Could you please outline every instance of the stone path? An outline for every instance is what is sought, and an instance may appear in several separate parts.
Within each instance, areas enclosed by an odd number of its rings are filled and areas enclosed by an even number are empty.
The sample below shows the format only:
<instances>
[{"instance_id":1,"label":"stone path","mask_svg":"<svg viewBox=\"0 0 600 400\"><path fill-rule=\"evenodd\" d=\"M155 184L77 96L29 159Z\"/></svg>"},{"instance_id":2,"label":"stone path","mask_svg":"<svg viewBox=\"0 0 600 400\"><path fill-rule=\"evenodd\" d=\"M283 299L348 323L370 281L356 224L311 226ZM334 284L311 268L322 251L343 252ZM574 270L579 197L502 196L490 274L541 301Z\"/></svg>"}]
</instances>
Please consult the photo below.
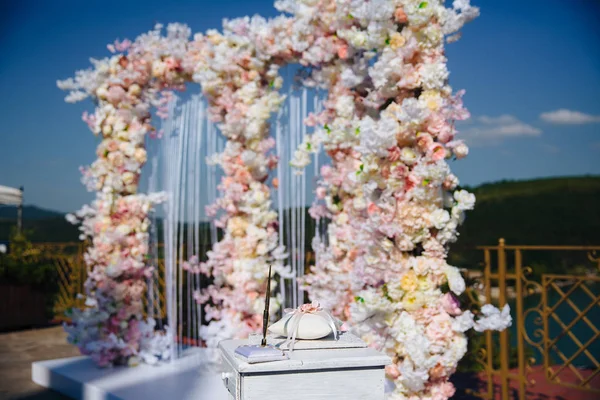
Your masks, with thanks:
<instances>
[{"instance_id":1,"label":"stone path","mask_svg":"<svg viewBox=\"0 0 600 400\"><path fill-rule=\"evenodd\" d=\"M67 344L66 335L61 327L48 328L0 334L0 399L45 400L66 400L67 398L55 392L42 388L31 381L31 363L35 361L80 355L78 351L74 346Z\"/></svg>"}]
</instances>

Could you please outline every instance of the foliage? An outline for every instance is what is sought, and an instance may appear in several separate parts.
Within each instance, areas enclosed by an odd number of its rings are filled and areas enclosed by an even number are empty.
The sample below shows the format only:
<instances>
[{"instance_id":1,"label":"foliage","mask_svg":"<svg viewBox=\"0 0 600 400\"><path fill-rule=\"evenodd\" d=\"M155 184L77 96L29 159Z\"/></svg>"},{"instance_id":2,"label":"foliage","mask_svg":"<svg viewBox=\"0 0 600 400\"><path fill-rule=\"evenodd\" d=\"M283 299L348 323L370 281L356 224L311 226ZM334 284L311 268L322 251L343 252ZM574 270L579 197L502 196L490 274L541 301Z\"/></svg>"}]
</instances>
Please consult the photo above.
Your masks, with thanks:
<instances>
[{"instance_id":1,"label":"foliage","mask_svg":"<svg viewBox=\"0 0 600 400\"><path fill-rule=\"evenodd\" d=\"M11 247L11 253L4 255L0 255L0 280L3 284L19 286L28 286L37 291L41 292L45 295L46 303L46 310L50 318L54 301L58 292L58 272L50 256L44 255L35 249L29 241L26 232L22 233L18 233L15 228L12 234Z\"/></svg>"}]
</instances>

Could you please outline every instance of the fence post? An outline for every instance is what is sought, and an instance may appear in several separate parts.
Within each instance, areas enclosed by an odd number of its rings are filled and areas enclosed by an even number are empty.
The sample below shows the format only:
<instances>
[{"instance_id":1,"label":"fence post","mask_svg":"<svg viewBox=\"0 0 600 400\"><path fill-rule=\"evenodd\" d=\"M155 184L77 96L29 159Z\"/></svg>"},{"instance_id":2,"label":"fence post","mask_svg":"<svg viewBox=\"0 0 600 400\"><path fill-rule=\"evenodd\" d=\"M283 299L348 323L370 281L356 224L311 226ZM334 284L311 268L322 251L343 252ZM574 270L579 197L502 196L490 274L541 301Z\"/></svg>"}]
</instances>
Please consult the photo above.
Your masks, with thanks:
<instances>
[{"instance_id":1,"label":"fence post","mask_svg":"<svg viewBox=\"0 0 600 400\"><path fill-rule=\"evenodd\" d=\"M494 372L493 359L493 339L492 332L488 330L485 332L486 340L486 361L487 387L487 398L493 398L494 394L494 377L493 370ZM486 302L491 302L491 256L490 249L486 248L484 251L484 259L485 263L484 274L484 285Z\"/></svg>"},{"instance_id":2,"label":"fence post","mask_svg":"<svg viewBox=\"0 0 600 400\"><path fill-rule=\"evenodd\" d=\"M515 264L516 286L516 313L517 327L516 331L517 337L518 362L519 380L519 400L525 400L526 388L525 354L523 334L524 336L526 333L526 329L524 321L523 306L524 297L523 288L522 263L522 254L520 249L515 249Z\"/></svg>"},{"instance_id":3,"label":"fence post","mask_svg":"<svg viewBox=\"0 0 600 400\"><path fill-rule=\"evenodd\" d=\"M501 392L501 400L509 400L509 388L508 375L509 371L508 358L508 332L506 330L499 332L500 340L500 370ZM505 241L502 237L500 240L499 238L498 253L498 281L499 295L498 299L500 308L506 304L506 264Z\"/></svg>"}]
</instances>

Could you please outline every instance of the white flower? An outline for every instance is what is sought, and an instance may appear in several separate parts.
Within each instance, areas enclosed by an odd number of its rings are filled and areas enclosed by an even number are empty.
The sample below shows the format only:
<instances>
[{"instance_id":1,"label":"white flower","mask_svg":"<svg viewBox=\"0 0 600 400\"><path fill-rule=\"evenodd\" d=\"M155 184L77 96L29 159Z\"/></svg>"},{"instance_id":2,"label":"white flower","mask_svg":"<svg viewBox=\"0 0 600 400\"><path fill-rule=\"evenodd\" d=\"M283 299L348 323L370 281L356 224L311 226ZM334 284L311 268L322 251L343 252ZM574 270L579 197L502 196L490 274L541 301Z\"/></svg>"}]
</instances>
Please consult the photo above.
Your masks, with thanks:
<instances>
[{"instance_id":1,"label":"white flower","mask_svg":"<svg viewBox=\"0 0 600 400\"><path fill-rule=\"evenodd\" d=\"M455 368L459 360L463 358L467 351L468 342L464 334L456 334L452 339L443 355L439 360L441 365L447 368Z\"/></svg>"},{"instance_id":2,"label":"white flower","mask_svg":"<svg viewBox=\"0 0 600 400\"><path fill-rule=\"evenodd\" d=\"M421 77L424 89L428 90L435 89L439 89L443 87L448 79L449 73L445 63L443 62L437 62L439 63L424 64L421 70Z\"/></svg>"},{"instance_id":3,"label":"white flower","mask_svg":"<svg viewBox=\"0 0 600 400\"><path fill-rule=\"evenodd\" d=\"M367 202L364 196L356 196L353 200L353 207L357 210L364 210L367 206Z\"/></svg>"},{"instance_id":4,"label":"white flower","mask_svg":"<svg viewBox=\"0 0 600 400\"><path fill-rule=\"evenodd\" d=\"M430 218L433 225L437 230L444 228L444 227L450 220L450 215L447 210L441 209L435 209L431 214Z\"/></svg>"},{"instance_id":5,"label":"white flower","mask_svg":"<svg viewBox=\"0 0 600 400\"><path fill-rule=\"evenodd\" d=\"M140 321L140 329L142 336L140 343L139 355L145 363L152 365L156 364L160 361L166 361L170 359L172 338L168 326L164 327L165 332L155 332L154 329L156 322L151 317L146 321Z\"/></svg>"},{"instance_id":6,"label":"white flower","mask_svg":"<svg viewBox=\"0 0 600 400\"><path fill-rule=\"evenodd\" d=\"M345 118L352 118L355 111L354 100L353 96L341 96L337 98L336 107L336 111L339 116Z\"/></svg>"},{"instance_id":7,"label":"white flower","mask_svg":"<svg viewBox=\"0 0 600 400\"><path fill-rule=\"evenodd\" d=\"M510 308L508 304L503 307L502 311L490 304L486 304L481 309L483 316L476 321L474 325L474 329L479 332L482 332L486 330L496 330L501 331L512 325L512 318L510 314Z\"/></svg>"},{"instance_id":8,"label":"white flower","mask_svg":"<svg viewBox=\"0 0 600 400\"><path fill-rule=\"evenodd\" d=\"M461 159L467 156L469 152L469 149L465 143L461 143L452 148L452 149L455 155L458 159Z\"/></svg>"},{"instance_id":9,"label":"white flower","mask_svg":"<svg viewBox=\"0 0 600 400\"><path fill-rule=\"evenodd\" d=\"M88 94L84 92L80 91L72 91L65 97L65 101L69 103L75 103L83 100L88 97Z\"/></svg>"},{"instance_id":10,"label":"white flower","mask_svg":"<svg viewBox=\"0 0 600 400\"><path fill-rule=\"evenodd\" d=\"M294 155L292 159L289 163L292 167L296 168L301 169L305 167L310 164L310 160L309 153L303 149L299 149L294 152Z\"/></svg>"},{"instance_id":11,"label":"white flower","mask_svg":"<svg viewBox=\"0 0 600 400\"><path fill-rule=\"evenodd\" d=\"M412 148L408 147L403 147L401 151L400 160L404 163L410 166L414 164L417 160L417 154Z\"/></svg>"},{"instance_id":12,"label":"white flower","mask_svg":"<svg viewBox=\"0 0 600 400\"><path fill-rule=\"evenodd\" d=\"M406 358L402 363L399 368L401 375L399 379L403 386L407 388L412 392L419 392L425 388L425 383L429 378L427 369L416 368L410 360L411 359Z\"/></svg>"},{"instance_id":13,"label":"white flower","mask_svg":"<svg viewBox=\"0 0 600 400\"><path fill-rule=\"evenodd\" d=\"M398 128L398 123L390 118L384 118L378 123L374 121L371 117L367 116L360 121L360 144L357 148L358 151L364 154L374 154L379 156L383 156L387 155L387 149L388 149L396 144L396 135Z\"/></svg>"},{"instance_id":14,"label":"white flower","mask_svg":"<svg viewBox=\"0 0 600 400\"><path fill-rule=\"evenodd\" d=\"M462 294L466 288L465 282L458 268L448 265L445 269L445 273L447 277L449 287L451 291L458 295Z\"/></svg>"},{"instance_id":15,"label":"white flower","mask_svg":"<svg viewBox=\"0 0 600 400\"><path fill-rule=\"evenodd\" d=\"M394 324L393 328L398 342L405 342L407 337L414 332L419 332L415 321L411 315L407 312L403 311L397 320Z\"/></svg>"},{"instance_id":16,"label":"white flower","mask_svg":"<svg viewBox=\"0 0 600 400\"><path fill-rule=\"evenodd\" d=\"M447 187L451 190L455 189L459 184L459 180L458 177L453 174L449 174L446 178L444 184ZM451 206L452 206L452 204L448 205Z\"/></svg>"},{"instance_id":17,"label":"white flower","mask_svg":"<svg viewBox=\"0 0 600 400\"><path fill-rule=\"evenodd\" d=\"M396 115L399 120L404 123L409 124L418 125L422 123L428 116L430 111L426 108L422 106L418 100L414 98L408 98L403 100L400 110Z\"/></svg>"},{"instance_id":18,"label":"white flower","mask_svg":"<svg viewBox=\"0 0 600 400\"><path fill-rule=\"evenodd\" d=\"M452 330L459 332L464 332L472 328L474 324L474 317L471 311L467 310L460 315L454 318L452 325Z\"/></svg>"},{"instance_id":19,"label":"white flower","mask_svg":"<svg viewBox=\"0 0 600 400\"><path fill-rule=\"evenodd\" d=\"M414 333L409 336L404 344L406 351L410 358L414 363L416 367L427 370L433 367L437 362L437 357L431 357L430 351L432 344L425 335Z\"/></svg>"},{"instance_id":20,"label":"white flower","mask_svg":"<svg viewBox=\"0 0 600 400\"><path fill-rule=\"evenodd\" d=\"M340 77L343 84L345 86L348 88L352 88L362 83L364 79L364 75L357 74L357 72L352 68L346 67L342 72Z\"/></svg>"},{"instance_id":21,"label":"white flower","mask_svg":"<svg viewBox=\"0 0 600 400\"><path fill-rule=\"evenodd\" d=\"M473 210L475 203L475 195L464 190L461 190L454 192L454 198L457 202L457 206L458 210Z\"/></svg>"},{"instance_id":22,"label":"white flower","mask_svg":"<svg viewBox=\"0 0 600 400\"><path fill-rule=\"evenodd\" d=\"M85 301L85 305L88 307L97 307L98 303L97 300L91 297L87 297Z\"/></svg>"},{"instance_id":23,"label":"white flower","mask_svg":"<svg viewBox=\"0 0 600 400\"><path fill-rule=\"evenodd\" d=\"M470 2L470 0L454 0L452 4L453 8L459 10L461 10L466 9L471 7Z\"/></svg>"},{"instance_id":24,"label":"white flower","mask_svg":"<svg viewBox=\"0 0 600 400\"><path fill-rule=\"evenodd\" d=\"M66 214L65 218L69 223L74 224L74 225L79 223L79 219L73 214L69 213L67 214Z\"/></svg>"},{"instance_id":25,"label":"white flower","mask_svg":"<svg viewBox=\"0 0 600 400\"><path fill-rule=\"evenodd\" d=\"M348 41L350 45L356 48L363 48L367 45L368 41L368 36L366 32L359 30L355 27L349 30L338 31L338 36Z\"/></svg>"},{"instance_id":26,"label":"white flower","mask_svg":"<svg viewBox=\"0 0 600 400\"><path fill-rule=\"evenodd\" d=\"M381 242L381 246L384 250L384 251L388 252L388 253L392 251L394 247L394 243L390 240L388 238L384 238Z\"/></svg>"}]
</instances>

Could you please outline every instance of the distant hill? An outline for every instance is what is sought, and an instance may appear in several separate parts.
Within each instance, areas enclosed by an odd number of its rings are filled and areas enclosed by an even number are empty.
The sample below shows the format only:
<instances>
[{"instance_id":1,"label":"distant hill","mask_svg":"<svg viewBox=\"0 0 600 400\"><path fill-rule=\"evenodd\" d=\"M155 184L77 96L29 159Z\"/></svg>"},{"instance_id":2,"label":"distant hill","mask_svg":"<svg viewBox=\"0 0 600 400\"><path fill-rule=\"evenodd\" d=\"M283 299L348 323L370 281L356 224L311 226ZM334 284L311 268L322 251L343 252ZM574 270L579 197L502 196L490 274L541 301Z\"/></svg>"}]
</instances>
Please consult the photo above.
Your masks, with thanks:
<instances>
[{"instance_id":1,"label":"distant hill","mask_svg":"<svg viewBox=\"0 0 600 400\"><path fill-rule=\"evenodd\" d=\"M459 228L460 236L458 242L451 247L450 262L460 266L474 268L483 258L483 252L474 250L477 245L496 245L499 238L504 238L509 245L600 245L600 177L573 177L571 178L554 178L523 181L503 181L466 189L474 192L477 198L475 209L467 213L465 223ZM524 265L543 264L552 264L558 269L553 272L564 272L560 268L567 268L576 265L591 265L583 253L556 252L552 255L547 252L538 253L527 252Z\"/></svg>"},{"instance_id":2,"label":"distant hill","mask_svg":"<svg viewBox=\"0 0 600 400\"><path fill-rule=\"evenodd\" d=\"M64 213L45 209L29 205L23 207L23 226L25 230L29 232L28 238L35 242L70 242L77 241L79 233L78 228L70 224L65 220ZM16 226L17 214L17 209L13 206L0 206L0 241L5 241L9 239L12 227Z\"/></svg>"},{"instance_id":3,"label":"distant hill","mask_svg":"<svg viewBox=\"0 0 600 400\"><path fill-rule=\"evenodd\" d=\"M539 179L527 181L505 181L492 184L486 184L472 189L477 198L476 208L469 213L462 230L466 242L476 238L482 244L493 244L500 235L513 244L580 245L600 245L600 177L568 178Z\"/></svg>"},{"instance_id":4,"label":"distant hill","mask_svg":"<svg viewBox=\"0 0 600 400\"><path fill-rule=\"evenodd\" d=\"M64 213L59 212L45 209L32 205L25 205L23 208L23 219L30 220L36 220L54 218L60 217L64 217ZM11 220L16 220L17 216L17 207L13 206L0 206L0 220L10 219Z\"/></svg>"}]
</instances>

